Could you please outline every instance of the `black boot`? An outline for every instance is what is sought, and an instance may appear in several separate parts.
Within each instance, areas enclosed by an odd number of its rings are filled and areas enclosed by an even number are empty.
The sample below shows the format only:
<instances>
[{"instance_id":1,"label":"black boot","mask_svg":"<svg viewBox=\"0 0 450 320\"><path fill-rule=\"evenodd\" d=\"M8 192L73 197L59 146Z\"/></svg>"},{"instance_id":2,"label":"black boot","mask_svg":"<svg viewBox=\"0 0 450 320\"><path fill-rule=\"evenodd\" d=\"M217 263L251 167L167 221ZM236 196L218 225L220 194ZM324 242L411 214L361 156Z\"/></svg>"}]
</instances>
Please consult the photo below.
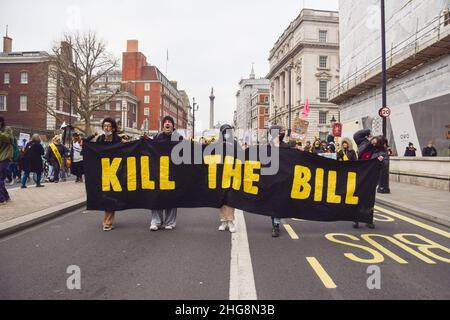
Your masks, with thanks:
<instances>
[{"instance_id":1,"label":"black boot","mask_svg":"<svg viewBox=\"0 0 450 320\"><path fill-rule=\"evenodd\" d=\"M360 223L356 222L353 224L353 228L355 229L359 229L359 224Z\"/></svg>"},{"instance_id":2,"label":"black boot","mask_svg":"<svg viewBox=\"0 0 450 320\"><path fill-rule=\"evenodd\" d=\"M366 224L367 228L371 229L375 229L375 224L371 223L367 223L369 224Z\"/></svg>"},{"instance_id":3,"label":"black boot","mask_svg":"<svg viewBox=\"0 0 450 320\"><path fill-rule=\"evenodd\" d=\"M280 235L280 226L278 225L274 225L273 228L272 233L272 237L274 238L278 238Z\"/></svg>"}]
</instances>

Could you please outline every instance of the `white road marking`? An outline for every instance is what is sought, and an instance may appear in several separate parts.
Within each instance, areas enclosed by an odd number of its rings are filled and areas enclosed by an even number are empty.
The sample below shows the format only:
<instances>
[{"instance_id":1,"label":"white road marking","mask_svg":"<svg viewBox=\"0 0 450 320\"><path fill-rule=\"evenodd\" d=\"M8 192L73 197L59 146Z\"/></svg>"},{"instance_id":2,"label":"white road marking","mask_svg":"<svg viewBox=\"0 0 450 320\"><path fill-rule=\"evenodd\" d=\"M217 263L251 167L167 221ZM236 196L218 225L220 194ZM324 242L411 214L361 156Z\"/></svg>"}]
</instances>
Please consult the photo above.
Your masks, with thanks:
<instances>
[{"instance_id":1,"label":"white road marking","mask_svg":"<svg viewBox=\"0 0 450 320\"><path fill-rule=\"evenodd\" d=\"M253 270L250 252L245 220L243 212L240 210L235 210L235 221L237 229L237 232L232 235L231 259L230 268L230 287L229 296L230 300L257 300L257 296Z\"/></svg>"}]
</instances>

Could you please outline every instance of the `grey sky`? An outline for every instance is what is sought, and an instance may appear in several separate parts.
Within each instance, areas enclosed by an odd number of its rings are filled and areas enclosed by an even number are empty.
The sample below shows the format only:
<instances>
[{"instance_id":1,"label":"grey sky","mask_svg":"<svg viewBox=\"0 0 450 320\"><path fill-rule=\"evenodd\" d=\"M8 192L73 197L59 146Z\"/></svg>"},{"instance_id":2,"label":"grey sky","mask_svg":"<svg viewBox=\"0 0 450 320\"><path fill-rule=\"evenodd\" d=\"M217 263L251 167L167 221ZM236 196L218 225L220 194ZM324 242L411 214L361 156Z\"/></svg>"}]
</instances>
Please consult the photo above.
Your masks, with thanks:
<instances>
[{"instance_id":1,"label":"grey sky","mask_svg":"<svg viewBox=\"0 0 450 320\"><path fill-rule=\"evenodd\" d=\"M9 34L13 39L13 51L34 50L49 50L54 42L60 39L63 34L72 30L94 30L108 43L108 50L120 58L126 47L126 39L139 39L140 49L147 57L149 62L159 67L165 73L166 50L169 49L169 79L178 81L180 89L185 89L190 97L195 97L200 105L198 129L204 129L209 123L209 95L212 85L215 89L216 101L216 122L231 122L236 103L235 97L240 79L249 75L253 61L257 77L264 77L268 72L268 57L270 49L289 24L299 13L305 3L306 8L338 10L338 0L193 0L189 1L175 0L156 1L132 0L123 1L99 0L46 0L34 1L18 0L14 1L2 1L0 13L0 26L4 35L5 25L9 24Z\"/></svg>"}]
</instances>

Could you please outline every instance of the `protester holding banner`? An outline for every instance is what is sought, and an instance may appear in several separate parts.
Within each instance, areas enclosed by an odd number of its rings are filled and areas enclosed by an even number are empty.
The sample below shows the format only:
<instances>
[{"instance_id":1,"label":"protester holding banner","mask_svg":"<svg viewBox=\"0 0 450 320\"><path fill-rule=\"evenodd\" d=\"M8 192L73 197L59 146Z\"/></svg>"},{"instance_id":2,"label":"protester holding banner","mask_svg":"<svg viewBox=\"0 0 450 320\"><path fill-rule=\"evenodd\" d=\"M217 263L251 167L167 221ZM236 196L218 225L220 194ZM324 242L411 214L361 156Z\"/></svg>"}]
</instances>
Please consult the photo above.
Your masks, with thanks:
<instances>
[{"instance_id":1,"label":"protester holding banner","mask_svg":"<svg viewBox=\"0 0 450 320\"><path fill-rule=\"evenodd\" d=\"M239 144L236 139L234 139L233 129L230 125L226 124L220 128L220 135L219 140L217 143L221 146L220 150L223 151L223 156L230 155L234 157L236 155L235 152L240 148ZM235 208L225 205L220 208L220 216L219 214L221 224L218 230L223 232L227 230L231 233L236 233L235 218ZM242 148L242 150L246 150L245 145ZM248 144L247 147L248 150Z\"/></svg>"},{"instance_id":2,"label":"protester holding banner","mask_svg":"<svg viewBox=\"0 0 450 320\"><path fill-rule=\"evenodd\" d=\"M286 130L284 127L275 125L270 128L270 134L272 138L271 143L271 147L274 147L282 149L288 149L290 148L288 144L284 142L284 141L286 134ZM280 218L272 217L272 237L277 239L280 235L280 226L282 222Z\"/></svg>"},{"instance_id":3,"label":"protester holding banner","mask_svg":"<svg viewBox=\"0 0 450 320\"><path fill-rule=\"evenodd\" d=\"M117 133L118 129L117 123L114 119L110 118L105 118L102 122L102 128L104 133L101 135L97 135L89 137L86 140L100 144L105 145L116 144L121 143L121 140ZM108 232L114 230L114 225L115 211L109 208L105 208L105 212L103 220L103 231Z\"/></svg>"},{"instance_id":4,"label":"protester holding banner","mask_svg":"<svg viewBox=\"0 0 450 320\"><path fill-rule=\"evenodd\" d=\"M167 230L172 230L176 228L177 208L169 208L164 210L152 210L152 214L150 230L153 231L157 231L163 227ZM175 123L173 118L169 116L163 117L162 126L163 130L155 137L154 141L156 142L165 143L173 141L176 142L183 140L183 137L176 132L175 131ZM163 216L165 211L165 217Z\"/></svg>"},{"instance_id":5,"label":"protester holding banner","mask_svg":"<svg viewBox=\"0 0 450 320\"><path fill-rule=\"evenodd\" d=\"M30 141L26 146L24 150L23 161L23 172L22 182L21 189L27 188L26 184L29 177L30 173L36 173L36 188L44 187L41 183L42 174L43 170L43 164L42 157L44 154L44 149L41 143L41 139L39 135L35 134Z\"/></svg>"},{"instance_id":6,"label":"protester holding banner","mask_svg":"<svg viewBox=\"0 0 450 320\"><path fill-rule=\"evenodd\" d=\"M358 156L359 160L364 161L375 159L377 159L382 163L389 158L386 147L386 140L383 136L373 137L371 134L371 130L361 130L354 135L354 139L358 147ZM371 224L367 224L367 228L373 229L376 227L373 223ZM359 223L355 221L354 228L359 228ZM382 166L379 166L380 170L382 169ZM381 188L384 186L380 186Z\"/></svg>"},{"instance_id":7,"label":"protester holding banner","mask_svg":"<svg viewBox=\"0 0 450 320\"><path fill-rule=\"evenodd\" d=\"M357 155L353 148L353 144L351 140L345 137L342 141L342 149L337 153L337 157L338 161L344 162L347 161L356 161L358 160Z\"/></svg>"},{"instance_id":8,"label":"protester holding banner","mask_svg":"<svg viewBox=\"0 0 450 320\"><path fill-rule=\"evenodd\" d=\"M61 139L59 134L52 139L52 143L49 146L45 157L50 164L53 168L53 179L50 180L50 182L58 183L60 178L60 172L63 167L63 162L65 158L68 153L68 149L63 145L61 143Z\"/></svg>"}]
</instances>

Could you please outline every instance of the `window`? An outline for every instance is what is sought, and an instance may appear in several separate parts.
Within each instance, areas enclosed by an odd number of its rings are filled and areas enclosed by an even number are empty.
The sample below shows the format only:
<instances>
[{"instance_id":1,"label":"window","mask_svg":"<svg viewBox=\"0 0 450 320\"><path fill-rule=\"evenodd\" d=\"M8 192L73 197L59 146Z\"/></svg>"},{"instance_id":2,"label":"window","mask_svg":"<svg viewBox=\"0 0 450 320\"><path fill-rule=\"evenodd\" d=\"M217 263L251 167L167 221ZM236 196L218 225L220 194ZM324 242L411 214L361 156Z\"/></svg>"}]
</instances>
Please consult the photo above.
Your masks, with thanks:
<instances>
[{"instance_id":1,"label":"window","mask_svg":"<svg viewBox=\"0 0 450 320\"><path fill-rule=\"evenodd\" d=\"M323 141L327 141L327 140L329 133L325 132L320 132L319 135L320 140Z\"/></svg>"},{"instance_id":2,"label":"window","mask_svg":"<svg viewBox=\"0 0 450 320\"><path fill-rule=\"evenodd\" d=\"M1 96L0 94L0 111L6 111L6 96Z\"/></svg>"},{"instance_id":3,"label":"window","mask_svg":"<svg viewBox=\"0 0 450 320\"><path fill-rule=\"evenodd\" d=\"M105 110L110 110L110 105L111 104L107 103L105 105Z\"/></svg>"},{"instance_id":4,"label":"window","mask_svg":"<svg viewBox=\"0 0 450 320\"><path fill-rule=\"evenodd\" d=\"M325 30L320 30L319 33L319 42L324 43L328 42L327 41L327 31Z\"/></svg>"},{"instance_id":5,"label":"window","mask_svg":"<svg viewBox=\"0 0 450 320\"><path fill-rule=\"evenodd\" d=\"M144 116L149 116L149 108L144 108Z\"/></svg>"},{"instance_id":6,"label":"window","mask_svg":"<svg viewBox=\"0 0 450 320\"><path fill-rule=\"evenodd\" d=\"M319 83L319 90L320 98L321 102L328 101L328 81L326 80L320 80Z\"/></svg>"},{"instance_id":7,"label":"window","mask_svg":"<svg viewBox=\"0 0 450 320\"><path fill-rule=\"evenodd\" d=\"M121 111L121 103L122 102L118 101L116 103L116 111Z\"/></svg>"},{"instance_id":8,"label":"window","mask_svg":"<svg viewBox=\"0 0 450 320\"><path fill-rule=\"evenodd\" d=\"M21 72L21 84L28 84L28 73L26 72Z\"/></svg>"},{"instance_id":9,"label":"window","mask_svg":"<svg viewBox=\"0 0 450 320\"><path fill-rule=\"evenodd\" d=\"M322 68L326 69L328 65L328 57L326 56L320 56L319 59L319 67Z\"/></svg>"},{"instance_id":10,"label":"window","mask_svg":"<svg viewBox=\"0 0 450 320\"><path fill-rule=\"evenodd\" d=\"M319 124L327 124L327 118L328 114L327 112L319 111Z\"/></svg>"},{"instance_id":11,"label":"window","mask_svg":"<svg viewBox=\"0 0 450 320\"><path fill-rule=\"evenodd\" d=\"M150 91L150 83L145 83L144 87L144 91Z\"/></svg>"},{"instance_id":12,"label":"window","mask_svg":"<svg viewBox=\"0 0 450 320\"><path fill-rule=\"evenodd\" d=\"M148 103L146 104L150 103L150 96L144 96L144 103Z\"/></svg>"},{"instance_id":13,"label":"window","mask_svg":"<svg viewBox=\"0 0 450 320\"><path fill-rule=\"evenodd\" d=\"M20 111L27 111L27 96L20 96Z\"/></svg>"},{"instance_id":14,"label":"window","mask_svg":"<svg viewBox=\"0 0 450 320\"><path fill-rule=\"evenodd\" d=\"M4 76L4 84L10 84L10 73L5 73Z\"/></svg>"}]
</instances>

